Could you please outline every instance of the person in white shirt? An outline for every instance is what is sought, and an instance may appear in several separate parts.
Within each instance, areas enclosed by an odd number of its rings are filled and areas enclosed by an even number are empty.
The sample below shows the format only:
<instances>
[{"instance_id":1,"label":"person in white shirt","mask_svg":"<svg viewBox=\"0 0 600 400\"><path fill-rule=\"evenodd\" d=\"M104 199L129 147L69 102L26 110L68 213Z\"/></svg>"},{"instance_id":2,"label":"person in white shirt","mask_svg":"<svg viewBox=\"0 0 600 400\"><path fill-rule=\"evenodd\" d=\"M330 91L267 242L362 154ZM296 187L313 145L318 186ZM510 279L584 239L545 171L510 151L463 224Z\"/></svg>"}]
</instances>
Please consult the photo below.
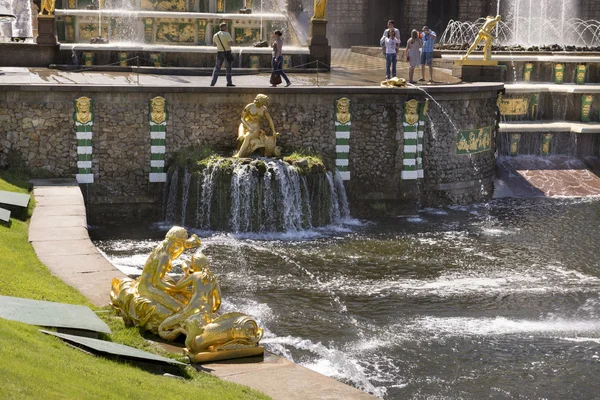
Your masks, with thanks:
<instances>
[{"instance_id":1,"label":"person in white shirt","mask_svg":"<svg viewBox=\"0 0 600 400\"><path fill-rule=\"evenodd\" d=\"M390 79L392 77L396 77L397 58L397 54L400 42L396 35L395 30L390 30L387 37L384 38L384 42L386 53L386 79Z\"/></svg>"},{"instance_id":2,"label":"person in white shirt","mask_svg":"<svg viewBox=\"0 0 600 400\"><path fill-rule=\"evenodd\" d=\"M399 30L395 27L395 23L392 19L387 22L387 29L385 29L382 36L380 40L380 45L383 49L384 45L384 39L389 36L388 33L391 29L395 31L395 36L398 40L400 43L401 39Z\"/></svg>"},{"instance_id":3,"label":"person in white shirt","mask_svg":"<svg viewBox=\"0 0 600 400\"><path fill-rule=\"evenodd\" d=\"M227 86L235 86L232 82L232 62L231 47L233 44L233 40L227 29L227 23L220 23L220 31L214 34L213 39L213 43L217 48L216 64L212 76L212 80L210 86L214 86L216 82L223 63L224 61L226 64L226 74Z\"/></svg>"}]
</instances>

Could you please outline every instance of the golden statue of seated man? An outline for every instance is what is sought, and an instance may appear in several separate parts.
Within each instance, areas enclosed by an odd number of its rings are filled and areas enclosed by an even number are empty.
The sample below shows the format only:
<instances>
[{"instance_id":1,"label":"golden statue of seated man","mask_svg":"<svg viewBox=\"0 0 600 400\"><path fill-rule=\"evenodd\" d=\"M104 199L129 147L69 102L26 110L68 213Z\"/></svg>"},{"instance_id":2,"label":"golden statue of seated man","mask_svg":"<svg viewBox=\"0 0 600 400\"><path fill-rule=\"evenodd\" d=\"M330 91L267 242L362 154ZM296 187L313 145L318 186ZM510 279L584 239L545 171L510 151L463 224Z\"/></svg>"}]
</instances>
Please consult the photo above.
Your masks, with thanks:
<instances>
[{"instance_id":1,"label":"golden statue of seated man","mask_svg":"<svg viewBox=\"0 0 600 400\"><path fill-rule=\"evenodd\" d=\"M276 144L276 139L279 134L275 129L273 121L266 106L268 96L262 94L258 94L253 102L244 107L241 118L241 122L238 129L237 150L233 157L237 158L242 157L247 157L259 149L263 149L263 156L268 157L279 157L281 154L281 150ZM272 134L267 136L265 131L261 129L261 123L264 118L267 122Z\"/></svg>"},{"instance_id":2,"label":"golden statue of seated man","mask_svg":"<svg viewBox=\"0 0 600 400\"><path fill-rule=\"evenodd\" d=\"M128 326L134 325L157 334L165 340L174 340L181 334L186 335L184 354L188 355L193 363L264 354L264 349L258 345L263 332L254 318L240 313L228 313L220 316L216 315L221 305L221 294L218 278L210 271L208 258L199 250L192 256L190 263L183 263L184 276L176 283L165 275L172 269L172 262L186 249L199 246L201 242L195 234L189 237L187 231L180 227L173 227L167 234L165 239L150 255L138 280L129 278L113 279L111 294L112 305Z\"/></svg>"}]
</instances>

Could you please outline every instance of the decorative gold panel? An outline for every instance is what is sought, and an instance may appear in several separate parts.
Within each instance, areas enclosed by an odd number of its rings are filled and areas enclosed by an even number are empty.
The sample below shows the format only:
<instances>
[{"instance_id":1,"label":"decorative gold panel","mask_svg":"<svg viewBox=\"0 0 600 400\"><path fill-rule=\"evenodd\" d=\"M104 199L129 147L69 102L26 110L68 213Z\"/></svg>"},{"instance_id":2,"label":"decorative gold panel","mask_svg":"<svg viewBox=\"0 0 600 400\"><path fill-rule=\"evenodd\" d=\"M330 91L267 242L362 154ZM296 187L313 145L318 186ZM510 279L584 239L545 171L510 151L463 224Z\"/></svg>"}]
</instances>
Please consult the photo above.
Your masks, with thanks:
<instances>
[{"instance_id":1,"label":"decorative gold panel","mask_svg":"<svg viewBox=\"0 0 600 400\"><path fill-rule=\"evenodd\" d=\"M155 43L180 43L191 44L195 43L196 36L196 27L194 23L188 23L157 21L156 28Z\"/></svg>"},{"instance_id":2,"label":"decorative gold panel","mask_svg":"<svg viewBox=\"0 0 600 400\"><path fill-rule=\"evenodd\" d=\"M456 155L469 155L491 150L492 132L492 127L487 126L483 128L463 131L460 131L457 138Z\"/></svg>"},{"instance_id":3,"label":"decorative gold panel","mask_svg":"<svg viewBox=\"0 0 600 400\"><path fill-rule=\"evenodd\" d=\"M502 98L499 102L499 106L501 115L527 115L529 108L529 98Z\"/></svg>"},{"instance_id":4,"label":"decorative gold panel","mask_svg":"<svg viewBox=\"0 0 600 400\"><path fill-rule=\"evenodd\" d=\"M78 25L79 31L79 41L88 41L93 38L99 36L98 23L83 23ZM101 37L106 38L108 33L108 24L103 23L101 27L102 27Z\"/></svg>"},{"instance_id":5,"label":"decorative gold panel","mask_svg":"<svg viewBox=\"0 0 600 400\"><path fill-rule=\"evenodd\" d=\"M183 12L187 11L186 6L186 0L141 0L141 10L160 11L181 11Z\"/></svg>"}]
</instances>

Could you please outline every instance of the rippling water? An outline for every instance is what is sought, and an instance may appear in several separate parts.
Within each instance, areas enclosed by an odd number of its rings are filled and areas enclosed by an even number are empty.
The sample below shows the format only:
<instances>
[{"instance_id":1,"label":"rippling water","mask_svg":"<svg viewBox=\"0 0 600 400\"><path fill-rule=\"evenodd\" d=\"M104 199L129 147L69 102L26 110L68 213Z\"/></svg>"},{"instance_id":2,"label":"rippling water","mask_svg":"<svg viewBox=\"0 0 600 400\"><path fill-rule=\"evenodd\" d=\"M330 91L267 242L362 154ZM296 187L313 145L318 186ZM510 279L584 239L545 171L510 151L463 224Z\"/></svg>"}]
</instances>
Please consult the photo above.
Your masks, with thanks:
<instances>
[{"instance_id":1,"label":"rippling water","mask_svg":"<svg viewBox=\"0 0 600 400\"><path fill-rule=\"evenodd\" d=\"M600 369L600 200L499 199L481 205L422 210L417 216L379 221L348 221L345 225L291 235L234 235L202 232L204 250L220 278L223 294L223 311L237 310L256 316L265 328L264 344L270 351L386 399L460 399L507 398L589 399L598 397L596 376ZM98 246L112 262L127 273L139 273L147 255L164 234L164 230L137 228L114 230L92 229Z\"/></svg>"}]
</instances>

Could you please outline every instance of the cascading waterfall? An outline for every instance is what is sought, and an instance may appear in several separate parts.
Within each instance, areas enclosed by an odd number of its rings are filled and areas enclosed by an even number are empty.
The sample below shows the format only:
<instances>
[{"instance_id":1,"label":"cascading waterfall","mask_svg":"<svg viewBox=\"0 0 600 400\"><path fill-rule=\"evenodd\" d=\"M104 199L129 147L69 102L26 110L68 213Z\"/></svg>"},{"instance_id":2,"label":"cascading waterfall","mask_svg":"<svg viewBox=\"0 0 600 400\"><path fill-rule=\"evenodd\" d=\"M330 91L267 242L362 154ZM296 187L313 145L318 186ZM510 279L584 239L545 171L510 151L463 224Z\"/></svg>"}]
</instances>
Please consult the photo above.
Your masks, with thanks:
<instances>
[{"instance_id":1,"label":"cascading waterfall","mask_svg":"<svg viewBox=\"0 0 600 400\"><path fill-rule=\"evenodd\" d=\"M179 172L177 168L173 173L171 177L166 205L165 220L167 222L174 222L176 217L176 205L177 201L179 177Z\"/></svg>"},{"instance_id":2,"label":"cascading waterfall","mask_svg":"<svg viewBox=\"0 0 600 400\"><path fill-rule=\"evenodd\" d=\"M181 224L183 225L185 222L187 206L188 201L189 197L189 191L192 175L186 167L184 171L184 176L182 192L182 206Z\"/></svg>"},{"instance_id":3,"label":"cascading waterfall","mask_svg":"<svg viewBox=\"0 0 600 400\"><path fill-rule=\"evenodd\" d=\"M341 222L350 215L348 202L343 182L338 173L329 171L317 173L302 174L298 168L280 160L262 160L249 162L232 162L224 158L210 165L199 172L191 173L184 169L175 168L170 177L164 215L167 222L180 221L183 226L205 230L225 230L235 232L271 232L276 231L293 232Z\"/></svg>"}]
</instances>

